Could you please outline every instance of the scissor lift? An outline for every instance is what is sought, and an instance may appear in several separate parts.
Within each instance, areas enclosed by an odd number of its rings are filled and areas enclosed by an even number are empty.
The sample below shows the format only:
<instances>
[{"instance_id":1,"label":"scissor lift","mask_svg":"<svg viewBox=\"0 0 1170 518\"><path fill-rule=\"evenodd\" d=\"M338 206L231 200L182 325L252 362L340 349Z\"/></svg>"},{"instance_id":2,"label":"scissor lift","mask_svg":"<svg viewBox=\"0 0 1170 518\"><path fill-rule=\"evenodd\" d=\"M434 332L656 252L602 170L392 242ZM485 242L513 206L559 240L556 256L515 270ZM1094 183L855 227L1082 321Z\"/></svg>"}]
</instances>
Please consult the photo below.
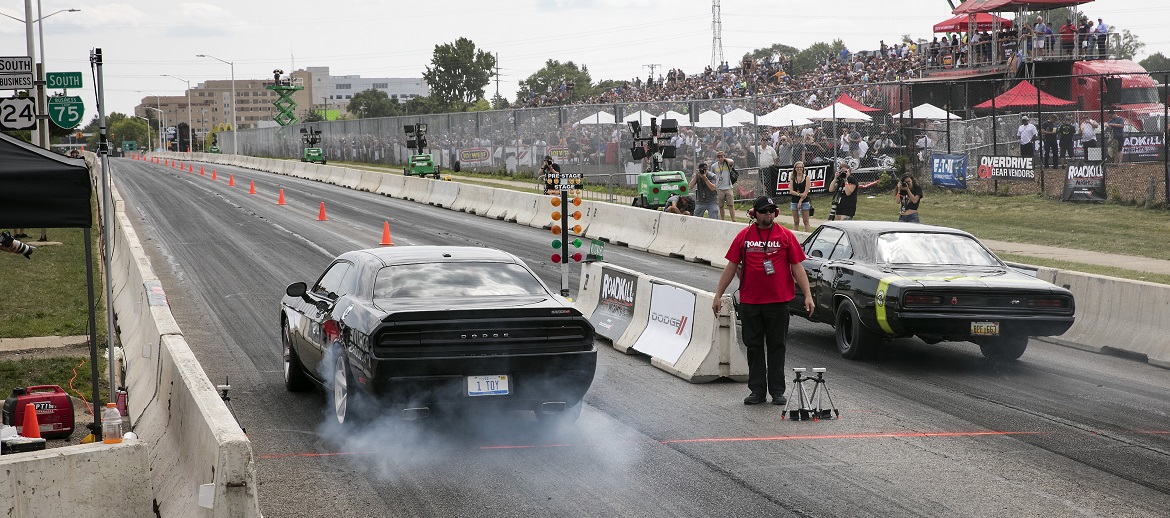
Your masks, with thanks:
<instances>
[{"instance_id":1,"label":"scissor lift","mask_svg":"<svg viewBox=\"0 0 1170 518\"><path fill-rule=\"evenodd\" d=\"M289 76L281 77L282 70L276 69L274 73L274 82L265 84L265 88L276 92L279 98L273 102L278 112L272 119L282 127L297 123L298 119L294 114L297 105L291 98L296 92L304 89L302 78L293 78Z\"/></svg>"}]
</instances>

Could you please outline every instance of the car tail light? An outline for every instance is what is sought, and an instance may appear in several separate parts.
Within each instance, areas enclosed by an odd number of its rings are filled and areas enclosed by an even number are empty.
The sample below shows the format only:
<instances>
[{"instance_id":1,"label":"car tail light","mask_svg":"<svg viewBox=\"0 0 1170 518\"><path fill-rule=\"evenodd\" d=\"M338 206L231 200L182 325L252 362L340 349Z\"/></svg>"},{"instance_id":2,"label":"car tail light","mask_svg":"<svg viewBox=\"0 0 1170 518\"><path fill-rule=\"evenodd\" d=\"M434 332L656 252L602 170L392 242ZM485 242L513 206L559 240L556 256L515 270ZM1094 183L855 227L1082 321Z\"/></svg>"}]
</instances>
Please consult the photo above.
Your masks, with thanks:
<instances>
[{"instance_id":1,"label":"car tail light","mask_svg":"<svg viewBox=\"0 0 1170 518\"><path fill-rule=\"evenodd\" d=\"M687 190L687 186L683 185L685 186L680 186L680 191L685 193Z\"/></svg>"},{"instance_id":2,"label":"car tail light","mask_svg":"<svg viewBox=\"0 0 1170 518\"><path fill-rule=\"evenodd\" d=\"M907 294L903 296L903 301L904 305L938 305L942 303L941 297L932 295L920 294Z\"/></svg>"},{"instance_id":3,"label":"car tail light","mask_svg":"<svg viewBox=\"0 0 1170 518\"><path fill-rule=\"evenodd\" d=\"M328 320L322 324L322 331L326 339L327 343L332 343L340 337L340 327L336 320Z\"/></svg>"},{"instance_id":4,"label":"car tail light","mask_svg":"<svg viewBox=\"0 0 1170 518\"><path fill-rule=\"evenodd\" d=\"M660 191L661 190L657 187L654 187L652 191L654 194L658 194Z\"/></svg>"},{"instance_id":5,"label":"car tail light","mask_svg":"<svg viewBox=\"0 0 1170 518\"><path fill-rule=\"evenodd\" d=\"M1043 297L1039 298L1029 298L1027 303L1029 307L1044 308L1068 308L1068 299L1063 297Z\"/></svg>"}]
</instances>

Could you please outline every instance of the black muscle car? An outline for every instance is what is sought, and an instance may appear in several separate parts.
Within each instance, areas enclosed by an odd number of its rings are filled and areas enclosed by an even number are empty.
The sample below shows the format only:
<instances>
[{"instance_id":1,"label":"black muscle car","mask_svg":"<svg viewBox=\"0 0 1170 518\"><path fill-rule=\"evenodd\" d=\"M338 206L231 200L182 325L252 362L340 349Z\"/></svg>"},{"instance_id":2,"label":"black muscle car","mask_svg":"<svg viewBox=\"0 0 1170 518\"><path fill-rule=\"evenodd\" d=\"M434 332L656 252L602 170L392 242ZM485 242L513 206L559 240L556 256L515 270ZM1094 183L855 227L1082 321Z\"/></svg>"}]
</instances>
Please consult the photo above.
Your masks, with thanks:
<instances>
[{"instance_id":1,"label":"black muscle car","mask_svg":"<svg viewBox=\"0 0 1170 518\"><path fill-rule=\"evenodd\" d=\"M488 408L494 410L533 410L540 419L571 422L580 414L582 398L593 381L596 365L593 327L567 300L552 293L521 260L508 253L487 248L414 246L351 251L336 258L311 287L302 281L288 285L279 316L283 343L286 389L299 392L320 383L330 399L335 420L341 425L365 413L387 413L410 419L428 416L433 411L456 408Z\"/></svg>"},{"instance_id":2,"label":"black muscle car","mask_svg":"<svg viewBox=\"0 0 1170 518\"><path fill-rule=\"evenodd\" d=\"M1074 297L1068 290L1011 269L969 233L950 228L909 223L858 221L834 221L822 225L802 243L807 258L803 263L816 304L811 320L833 325L840 355L855 360L870 355L883 339L916 336L930 344L946 341L969 341L978 344L984 356L999 360L1015 360L1024 353L1030 336L1053 336L1062 334L1074 323ZM790 311L807 317L801 296L792 301Z\"/></svg>"}]
</instances>

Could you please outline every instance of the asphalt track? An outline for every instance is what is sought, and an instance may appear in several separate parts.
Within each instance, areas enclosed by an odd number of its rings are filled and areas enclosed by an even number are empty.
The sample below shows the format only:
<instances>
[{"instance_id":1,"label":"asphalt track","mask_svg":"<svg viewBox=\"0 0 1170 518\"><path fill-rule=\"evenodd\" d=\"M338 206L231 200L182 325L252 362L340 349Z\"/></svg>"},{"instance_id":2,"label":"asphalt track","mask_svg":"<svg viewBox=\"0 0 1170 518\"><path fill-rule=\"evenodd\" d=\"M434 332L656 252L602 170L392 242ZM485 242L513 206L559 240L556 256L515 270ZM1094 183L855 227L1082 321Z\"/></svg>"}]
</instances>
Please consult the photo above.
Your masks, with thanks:
<instances>
[{"instance_id":1,"label":"asphalt track","mask_svg":"<svg viewBox=\"0 0 1170 518\"><path fill-rule=\"evenodd\" d=\"M841 419L806 422L783 421L777 406L744 407L745 385L732 382L691 385L654 368L644 357L622 355L599 341L599 371L577 424L553 430L538 425L532 415L479 416L408 423L385 418L346 436L325 424L326 404L322 393L290 394L283 389L277 318L279 300L288 282L313 281L336 253L378 245L384 220L390 222L394 244L486 245L509 250L524 259L554 288L559 284L559 265L549 264L551 233L416 203L247 169L204 164L206 176L139 161L113 159L113 176L189 343L214 384L230 378L233 409L253 441L262 512L267 516L1005 516L1165 516L1170 506L1170 380L1166 370L1129 359L1095 354L1034 341L1018 363L989 364L971 343L927 345L916 339L896 341L866 363L839 358L828 326L793 319L787 366L824 367ZM607 245L605 259L622 266L712 290L719 272L713 267ZM276 205L278 188L284 188L287 206ZM316 220L323 201L328 221ZM255 181L258 194L247 195L249 181Z\"/></svg>"}]
</instances>

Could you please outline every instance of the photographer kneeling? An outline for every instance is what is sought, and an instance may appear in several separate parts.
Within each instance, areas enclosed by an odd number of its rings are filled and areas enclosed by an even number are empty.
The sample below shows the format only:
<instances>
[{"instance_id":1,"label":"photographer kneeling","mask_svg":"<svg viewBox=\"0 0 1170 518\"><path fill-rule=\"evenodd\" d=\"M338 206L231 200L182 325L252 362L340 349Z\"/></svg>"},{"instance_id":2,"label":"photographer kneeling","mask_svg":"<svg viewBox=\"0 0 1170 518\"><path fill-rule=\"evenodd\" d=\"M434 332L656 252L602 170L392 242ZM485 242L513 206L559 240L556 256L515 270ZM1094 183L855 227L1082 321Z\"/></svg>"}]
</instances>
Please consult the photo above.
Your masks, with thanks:
<instances>
[{"instance_id":1,"label":"photographer kneeling","mask_svg":"<svg viewBox=\"0 0 1170 518\"><path fill-rule=\"evenodd\" d=\"M678 194L672 195L674 196L669 197L663 210L666 212L690 216L693 212L695 207L695 203L689 196L685 196Z\"/></svg>"},{"instance_id":2,"label":"photographer kneeling","mask_svg":"<svg viewBox=\"0 0 1170 518\"><path fill-rule=\"evenodd\" d=\"M841 170L829 185L828 191L835 193L832 203L833 207L832 213L835 214L835 220L850 220L855 217L857 202L857 193L859 185L856 179L852 177L852 171L850 166L847 162L841 164Z\"/></svg>"},{"instance_id":3,"label":"photographer kneeling","mask_svg":"<svg viewBox=\"0 0 1170 518\"><path fill-rule=\"evenodd\" d=\"M918 210L923 193L922 189L917 184L911 175L905 174L897 185L895 193L896 197L900 204L900 211L898 221L905 222L920 223L920 218Z\"/></svg>"}]
</instances>

